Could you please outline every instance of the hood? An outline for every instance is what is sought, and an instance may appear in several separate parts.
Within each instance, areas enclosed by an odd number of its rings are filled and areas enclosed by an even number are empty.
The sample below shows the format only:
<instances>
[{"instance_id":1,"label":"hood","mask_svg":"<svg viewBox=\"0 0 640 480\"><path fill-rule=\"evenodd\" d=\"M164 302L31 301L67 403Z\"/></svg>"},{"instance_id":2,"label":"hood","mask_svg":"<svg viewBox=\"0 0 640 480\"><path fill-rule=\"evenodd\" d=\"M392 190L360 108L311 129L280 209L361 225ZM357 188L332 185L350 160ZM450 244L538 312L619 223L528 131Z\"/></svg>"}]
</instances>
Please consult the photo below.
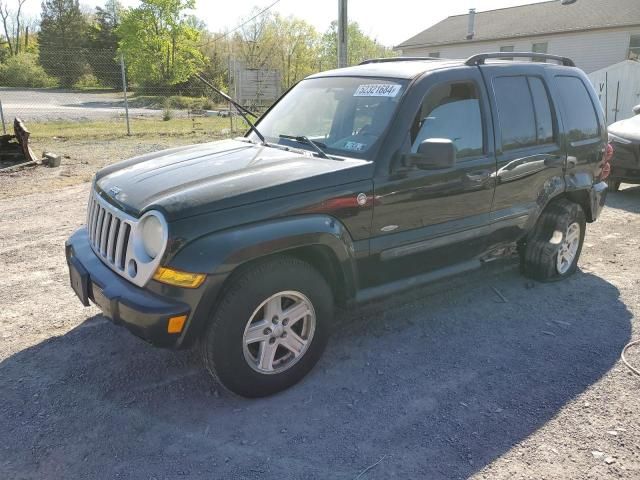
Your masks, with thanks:
<instances>
[{"instance_id":1,"label":"hood","mask_svg":"<svg viewBox=\"0 0 640 480\"><path fill-rule=\"evenodd\" d=\"M612 124L608 127L608 132L619 137L635 142L640 142L640 115L637 115L628 119L619 121Z\"/></svg>"},{"instance_id":2,"label":"hood","mask_svg":"<svg viewBox=\"0 0 640 480\"><path fill-rule=\"evenodd\" d=\"M163 211L169 220L232 207L363 180L372 177L372 163L364 160L339 160L318 158L310 153L286 151L276 148L261 146L238 140L227 140L217 142L181 147L141 156L106 167L96 174L96 184L101 195L136 217L146 210L155 208Z\"/></svg>"}]
</instances>

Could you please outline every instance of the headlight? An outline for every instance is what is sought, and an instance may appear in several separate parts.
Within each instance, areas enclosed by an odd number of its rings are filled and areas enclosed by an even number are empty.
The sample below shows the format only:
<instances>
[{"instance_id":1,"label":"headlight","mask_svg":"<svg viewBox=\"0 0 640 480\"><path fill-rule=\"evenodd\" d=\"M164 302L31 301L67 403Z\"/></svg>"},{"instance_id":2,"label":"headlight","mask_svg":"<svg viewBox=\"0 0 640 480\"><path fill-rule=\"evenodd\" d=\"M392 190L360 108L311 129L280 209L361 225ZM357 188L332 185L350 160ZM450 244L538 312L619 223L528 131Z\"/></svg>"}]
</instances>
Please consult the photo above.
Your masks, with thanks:
<instances>
[{"instance_id":1,"label":"headlight","mask_svg":"<svg viewBox=\"0 0 640 480\"><path fill-rule=\"evenodd\" d=\"M149 214L144 216L139 226L141 234L142 245L146 253L151 259L155 259L161 252L165 244L167 233L164 226L159 217L154 214Z\"/></svg>"}]
</instances>

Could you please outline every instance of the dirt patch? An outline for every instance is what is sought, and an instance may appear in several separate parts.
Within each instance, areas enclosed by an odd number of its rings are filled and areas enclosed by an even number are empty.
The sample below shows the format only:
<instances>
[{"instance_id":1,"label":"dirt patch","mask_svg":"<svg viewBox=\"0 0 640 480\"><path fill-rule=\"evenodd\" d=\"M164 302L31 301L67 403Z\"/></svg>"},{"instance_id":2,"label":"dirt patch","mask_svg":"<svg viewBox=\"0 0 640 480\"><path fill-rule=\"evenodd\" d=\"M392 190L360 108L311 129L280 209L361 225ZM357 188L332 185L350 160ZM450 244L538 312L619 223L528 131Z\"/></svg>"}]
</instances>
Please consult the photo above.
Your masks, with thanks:
<instances>
[{"instance_id":1,"label":"dirt patch","mask_svg":"<svg viewBox=\"0 0 640 480\"><path fill-rule=\"evenodd\" d=\"M16 171L0 173L0 201L17 196L22 196L37 192L43 193L56 192L65 187L91 181L96 171L106 165L135 156L176 146L213 141L222 137L198 133L185 135L151 136L139 136L111 139L89 138L85 140L69 140L64 138L34 139L31 146L39 159L42 151L49 151L63 156L61 167L51 169L41 166L29 167Z\"/></svg>"},{"instance_id":2,"label":"dirt patch","mask_svg":"<svg viewBox=\"0 0 640 480\"><path fill-rule=\"evenodd\" d=\"M342 313L326 355L305 381L282 394L253 402L226 395L207 377L193 353L164 351L148 346L101 316L96 308L83 308L69 287L63 249L64 239L84 221L89 179L97 167L116 159L180 143L169 139L143 143L133 139L104 145L93 141L50 149L69 155L68 176L41 168L0 179L0 288L3 306L0 327L0 478L263 478L353 479L370 466L363 479L414 478L443 479L640 478L640 382L619 361L620 350L632 338L640 336L637 321L640 311L640 187L611 195L600 222L589 226L579 273L563 283L539 284L521 278L513 262L495 263L481 271ZM629 360L640 366L640 350L629 351Z\"/></svg>"}]
</instances>

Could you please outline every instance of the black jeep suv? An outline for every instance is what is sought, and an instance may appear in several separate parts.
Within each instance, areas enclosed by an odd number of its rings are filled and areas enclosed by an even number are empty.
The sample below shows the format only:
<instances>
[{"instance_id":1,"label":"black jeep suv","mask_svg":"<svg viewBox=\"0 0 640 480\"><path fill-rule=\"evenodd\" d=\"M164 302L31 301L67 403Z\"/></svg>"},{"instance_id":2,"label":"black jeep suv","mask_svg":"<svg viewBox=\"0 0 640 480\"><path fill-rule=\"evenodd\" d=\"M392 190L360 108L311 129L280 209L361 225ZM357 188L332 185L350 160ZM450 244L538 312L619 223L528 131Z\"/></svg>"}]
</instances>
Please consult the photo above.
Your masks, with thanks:
<instances>
[{"instance_id":1,"label":"black jeep suv","mask_svg":"<svg viewBox=\"0 0 640 480\"><path fill-rule=\"evenodd\" d=\"M567 58L509 52L508 57L535 56L561 64L493 60L505 54L481 54L465 60L408 59L372 60L358 66L315 74L300 82L265 113L246 137L172 149L135 158L101 169L94 178L88 206L87 225L72 234L65 247L72 287L86 306L92 301L112 320L155 345L181 348L199 343L208 371L230 390L244 396L263 396L285 389L303 378L319 359L331 331L334 305L361 302L475 268L498 252L519 249L523 273L542 282L561 279L575 272L588 222L595 221L604 205L608 167L607 133L602 110L587 77Z\"/></svg>"}]
</instances>

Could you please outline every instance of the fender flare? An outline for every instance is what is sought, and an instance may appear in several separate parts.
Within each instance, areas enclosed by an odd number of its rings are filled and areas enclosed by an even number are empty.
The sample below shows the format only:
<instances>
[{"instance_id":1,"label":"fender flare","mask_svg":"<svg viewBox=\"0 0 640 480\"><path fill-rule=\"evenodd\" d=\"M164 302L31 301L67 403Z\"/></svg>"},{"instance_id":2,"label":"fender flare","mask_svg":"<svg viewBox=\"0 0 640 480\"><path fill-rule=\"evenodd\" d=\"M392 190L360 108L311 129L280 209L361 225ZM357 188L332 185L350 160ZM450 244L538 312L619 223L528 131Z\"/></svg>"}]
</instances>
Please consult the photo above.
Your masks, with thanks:
<instances>
[{"instance_id":1,"label":"fender flare","mask_svg":"<svg viewBox=\"0 0 640 480\"><path fill-rule=\"evenodd\" d=\"M346 290L345 294L349 297L354 295L357 288L357 280L354 243L352 238L345 226L335 218L327 215L305 215L272 220L246 225L205 235L184 245L168 262L168 266L181 270L226 277L242 264L270 255L304 247L322 246L328 248L336 261Z\"/></svg>"}]
</instances>

